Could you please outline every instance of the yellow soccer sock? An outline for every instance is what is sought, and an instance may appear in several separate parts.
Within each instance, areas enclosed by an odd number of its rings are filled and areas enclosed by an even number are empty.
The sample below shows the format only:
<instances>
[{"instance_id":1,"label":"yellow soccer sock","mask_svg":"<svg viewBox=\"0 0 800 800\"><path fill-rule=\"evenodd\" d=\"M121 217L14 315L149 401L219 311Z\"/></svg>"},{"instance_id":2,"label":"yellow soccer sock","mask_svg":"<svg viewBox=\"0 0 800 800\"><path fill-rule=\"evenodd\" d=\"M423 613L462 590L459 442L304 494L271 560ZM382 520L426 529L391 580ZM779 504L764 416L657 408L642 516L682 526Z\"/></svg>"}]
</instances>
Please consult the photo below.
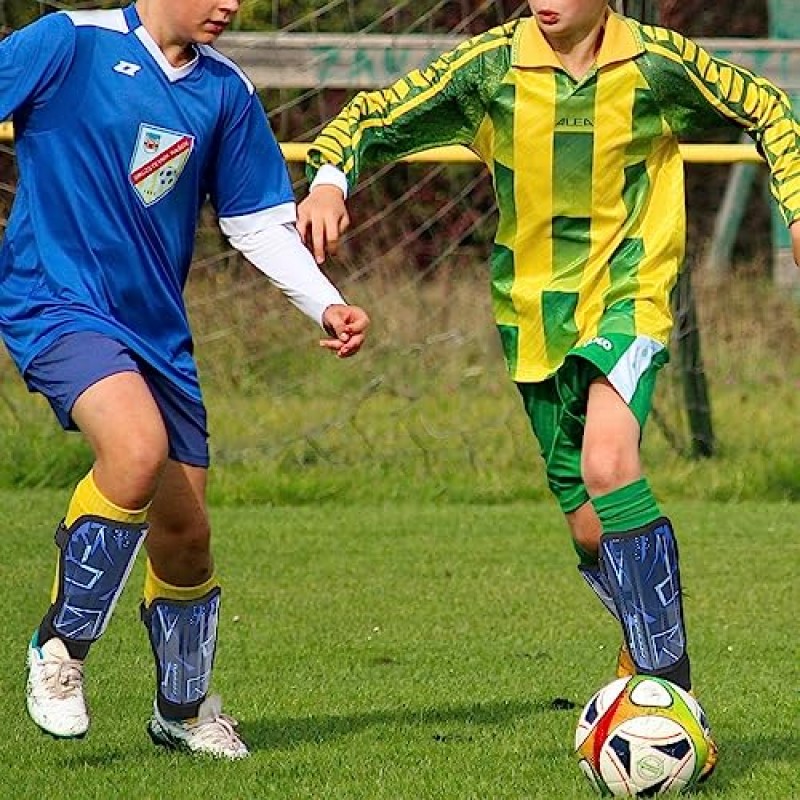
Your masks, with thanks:
<instances>
[{"instance_id":1,"label":"yellow soccer sock","mask_svg":"<svg viewBox=\"0 0 800 800\"><path fill-rule=\"evenodd\" d=\"M82 516L91 515L125 523L141 523L145 521L148 507L136 510L125 509L113 503L101 492L94 481L93 473L91 470L77 485L70 501L64 521L65 527L69 528ZM58 594L60 575L60 551L59 551L54 582L51 594L51 602L55 604Z\"/></svg>"},{"instance_id":2,"label":"yellow soccer sock","mask_svg":"<svg viewBox=\"0 0 800 800\"><path fill-rule=\"evenodd\" d=\"M93 471L90 471L77 485L70 501L65 519L65 525L68 529L79 517L86 515L93 515L124 523L140 523L145 521L149 505L141 509L133 510L123 508L110 501L99 489L94 480Z\"/></svg>"},{"instance_id":3,"label":"yellow soccer sock","mask_svg":"<svg viewBox=\"0 0 800 800\"><path fill-rule=\"evenodd\" d=\"M214 574L206 581L196 586L186 587L172 585L164 581L155 574L149 558L146 564L146 570L143 594L144 605L147 609L158 598L179 601L190 601L197 600L203 597L220 584Z\"/></svg>"}]
</instances>

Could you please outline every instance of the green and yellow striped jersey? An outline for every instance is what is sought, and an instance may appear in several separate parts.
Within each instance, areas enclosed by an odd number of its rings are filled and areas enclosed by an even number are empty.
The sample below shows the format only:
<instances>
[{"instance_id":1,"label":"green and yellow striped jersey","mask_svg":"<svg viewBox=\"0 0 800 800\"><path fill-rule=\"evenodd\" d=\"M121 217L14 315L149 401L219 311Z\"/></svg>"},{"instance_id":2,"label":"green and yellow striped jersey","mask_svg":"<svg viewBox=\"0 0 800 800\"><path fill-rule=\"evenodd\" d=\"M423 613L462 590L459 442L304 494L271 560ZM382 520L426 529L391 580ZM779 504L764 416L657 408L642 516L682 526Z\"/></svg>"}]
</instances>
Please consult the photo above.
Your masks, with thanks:
<instances>
[{"instance_id":1,"label":"green and yellow striped jersey","mask_svg":"<svg viewBox=\"0 0 800 800\"><path fill-rule=\"evenodd\" d=\"M800 128L785 94L765 79L714 57L683 36L610 13L593 69L578 81L567 74L532 18L519 19L468 40L424 69L412 72L384 90L359 93L319 135L309 153L309 177L325 162L342 169L353 186L363 169L436 146L458 144L472 148L490 169L498 203L498 225L491 261L493 307L511 376L519 382L538 382L555 373L572 347L606 334L646 335L666 345L672 325L669 297L683 258L685 231L683 167L676 137L733 124L749 132L770 167L773 192L788 224L800 218Z\"/></svg>"}]
</instances>

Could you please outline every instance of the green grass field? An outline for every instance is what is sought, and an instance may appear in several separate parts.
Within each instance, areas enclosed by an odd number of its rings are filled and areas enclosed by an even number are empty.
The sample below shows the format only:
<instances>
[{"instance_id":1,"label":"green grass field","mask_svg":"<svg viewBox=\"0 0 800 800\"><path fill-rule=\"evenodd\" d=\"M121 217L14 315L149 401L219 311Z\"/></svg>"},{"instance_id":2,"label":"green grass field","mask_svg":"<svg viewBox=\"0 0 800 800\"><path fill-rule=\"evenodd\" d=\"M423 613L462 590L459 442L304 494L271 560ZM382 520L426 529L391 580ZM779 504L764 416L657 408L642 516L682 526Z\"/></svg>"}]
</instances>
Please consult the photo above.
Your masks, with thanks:
<instances>
[{"instance_id":1,"label":"green grass field","mask_svg":"<svg viewBox=\"0 0 800 800\"><path fill-rule=\"evenodd\" d=\"M567 800L594 796L570 754L573 730L581 704L611 677L618 638L616 628L578 576L561 519L553 503L345 505L332 502L320 507L214 507L217 566L225 588L215 686L240 721L254 752L246 763L217 763L156 751L143 731L153 693L153 669L145 632L136 617L142 567L139 563L107 634L90 657L87 683L94 724L82 742L56 742L40 734L26 717L23 688L25 643L46 604L53 559L52 532L68 493L25 491L0 493L4 511L0 589L6 623L2 627L0 714L5 730L0 749L2 798L341 798L349 800L423 800L525 798ZM723 751L718 773L698 797L732 800L789 800L798 796L798 681L796 505L670 503L668 507L681 541L687 614L697 688Z\"/></svg>"}]
</instances>

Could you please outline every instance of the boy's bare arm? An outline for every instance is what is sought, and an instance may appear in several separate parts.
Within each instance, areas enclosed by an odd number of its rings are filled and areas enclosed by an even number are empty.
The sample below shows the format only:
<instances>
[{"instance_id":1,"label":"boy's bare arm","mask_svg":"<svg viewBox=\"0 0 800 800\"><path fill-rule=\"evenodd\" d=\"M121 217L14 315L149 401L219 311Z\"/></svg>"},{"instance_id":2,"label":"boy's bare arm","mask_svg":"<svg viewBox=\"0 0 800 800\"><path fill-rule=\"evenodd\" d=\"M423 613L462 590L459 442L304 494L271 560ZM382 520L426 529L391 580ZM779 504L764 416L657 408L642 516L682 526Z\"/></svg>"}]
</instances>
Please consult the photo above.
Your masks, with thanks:
<instances>
[{"instance_id":1,"label":"boy's bare arm","mask_svg":"<svg viewBox=\"0 0 800 800\"><path fill-rule=\"evenodd\" d=\"M322 265L327 255L332 255L337 252L340 235L348 229L350 221L343 192L337 186L330 184L321 184L314 187L309 194L298 206L297 229L304 243L311 251L317 263Z\"/></svg>"},{"instance_id":2,"label":"boy's bare arm","mask_svg":"<svg viewBox=\"0 0 800 800\"><path fill-rule=\"evenodd\" d=\"M791 225L789 230L791 235L794 259L798 267L800 267L800 220L797 220Z\"/></svg>"}]
</instances>

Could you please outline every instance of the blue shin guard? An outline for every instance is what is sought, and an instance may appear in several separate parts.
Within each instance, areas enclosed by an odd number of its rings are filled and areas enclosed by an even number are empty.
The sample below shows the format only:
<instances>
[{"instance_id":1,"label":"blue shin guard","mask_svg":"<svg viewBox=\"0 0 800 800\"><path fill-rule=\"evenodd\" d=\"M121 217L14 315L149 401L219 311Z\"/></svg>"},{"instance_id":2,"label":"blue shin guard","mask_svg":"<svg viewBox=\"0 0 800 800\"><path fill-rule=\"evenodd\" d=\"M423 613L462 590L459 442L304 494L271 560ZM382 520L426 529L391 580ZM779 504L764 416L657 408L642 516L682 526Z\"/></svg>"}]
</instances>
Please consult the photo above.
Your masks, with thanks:
<instances>
[{"instance_id":1,"label":"blue shin guard","mask_svg":"<svg viewBox=\"0 0 800 800\"><path fill-rule=\"evenodd\" d=\"M610 587L600 566L582 564L577 567L586 582L603 604L608 611L617 619L618 615L611 593Z\"/></svg>"},{"instance_id":2,"label":"blue shin guard","mask_svg":"<svg viewBox=\"0 0 800 800\"><path fill-rule=\"evenodd\" d=\"M62 522L57 531L55 539L61 551L59 562L58 591L56 600L45 619L47 631L80 649L88 650L88 645L97 640L105 630L117 601L135 561L136 556L147 532L147 524L123 523L100 517L82 515L67 529Z\"/></svg>"},{"instance_id":3,"label":"blue shin guard","mask_svg":"<svg viewBox=\"0 0 800 800\"><path fill-rule=\"evenodd\" d=\"M604 534L601 540L601 567L625 634L627 645L638 672L663 677L687 689L691 687L683 615L677 544L670 522L664 517L646 526L629 532Z\"/></svg>"},{"instance_id":4,"label":"blue shin guard","mask_svg":"<svg viewBox=\"0 0 800 800\"><path fill-rule=\"evenodd\" d=\"M201 598L187 601L157 598L147 607L141 606L141 618L147 629L156 662L158 687L157 701L160 712L167 718L182 719L196 716L200 706L208 693L215 654L220 600L220 587L215 587Z\"/></svg>"}]
</instances>

